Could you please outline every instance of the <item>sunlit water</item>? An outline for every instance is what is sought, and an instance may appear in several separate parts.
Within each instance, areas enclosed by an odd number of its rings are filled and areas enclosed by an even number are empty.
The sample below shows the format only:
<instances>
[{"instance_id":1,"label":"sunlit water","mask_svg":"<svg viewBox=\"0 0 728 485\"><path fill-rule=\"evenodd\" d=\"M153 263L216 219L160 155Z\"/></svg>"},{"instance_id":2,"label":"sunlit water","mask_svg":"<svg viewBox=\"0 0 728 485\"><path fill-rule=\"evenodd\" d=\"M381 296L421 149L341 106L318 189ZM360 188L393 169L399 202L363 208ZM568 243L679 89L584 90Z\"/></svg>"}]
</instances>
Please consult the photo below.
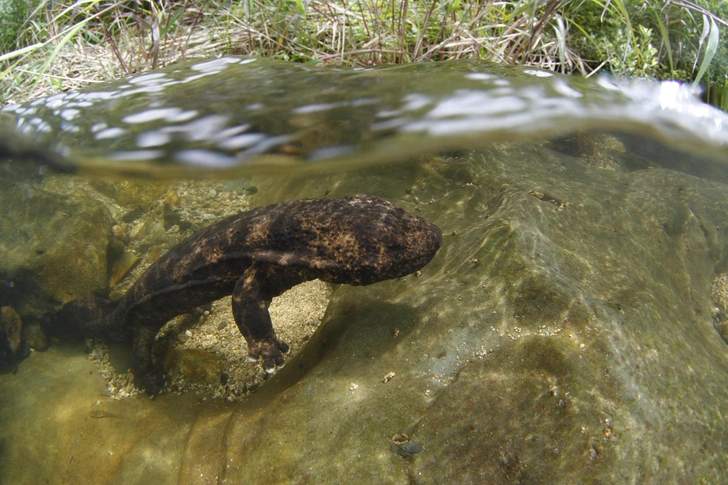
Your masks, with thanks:
<instances>
[{"instance_id":1,"label":"sunlit water","mask_svg":"<svg viewBox=\"0 0 728 485\"><path fill-rule=\"evenodd\" d=\"M15 351L10 311L4 309L0 343L0 483L645 483L719 483L728 470L728 199L728 115L699 102L684 85L564 77L544 71L466 62L345 70L228 57L182 64L75 93L61 93L0 111L0 210L0 304L21 317L24 337ZM370 286L306 287L271 307L276 332L294 348L287 365L269 379L256 363L245 362L246 347L225 300L179 321L172 346L157 361L168 373L168 390L151 401L133 391L128 380L128 344L84 346L81 340L52 341L47 351L37 350L44 319L64 302L87 295L118 298L156 258L206 225L239 211L291 199L351 196L361 192L376 194L439 225L444 246L420 273Z\"/></svg>"}]
</instances>

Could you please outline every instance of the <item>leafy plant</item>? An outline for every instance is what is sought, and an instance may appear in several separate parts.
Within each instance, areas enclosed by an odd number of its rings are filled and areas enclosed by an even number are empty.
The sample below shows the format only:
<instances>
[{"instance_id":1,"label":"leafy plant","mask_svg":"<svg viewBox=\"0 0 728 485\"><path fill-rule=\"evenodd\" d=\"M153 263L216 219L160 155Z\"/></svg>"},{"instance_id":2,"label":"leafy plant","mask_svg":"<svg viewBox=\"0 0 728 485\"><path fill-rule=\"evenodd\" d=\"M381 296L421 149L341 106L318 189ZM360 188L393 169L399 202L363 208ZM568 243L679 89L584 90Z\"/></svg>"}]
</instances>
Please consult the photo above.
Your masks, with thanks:
<instances>
[{"instance_id":1,"label":"leafy plant","mask_svg":"<svg viewBox=\"0 0 728 485\"><path fill-rule=\"evenodd\" d=\"M728 14L728 5L710 5L703 1L703 5L685 0L661 1L584 0L581 4L570 3L571 22L580 26L573 44L592 69L607 65L614 73L686 80L701 79L707 72L712 79L725 78L725 70L709 68L728 60L728 50L719 44L720 30L728 25L722 17Z\"/></svg>"},{"instance_id":2,"label":"leafy plant","mask_svg":"<svg viewBox=\"0 0 728 485\"><path fill-rule=\"evenodd\" d=\"M3 28L0 38L0 81L4 103L18 96L32 96L157 67L185 57L218 55L225 53L274 57L299 62L368 66L381 64L474 57L500 63L535 65L563 72L579 72L586 76L604 69L626 75L724 82L728 66L728 43L720 41L727 26L728 2L721 0L230 0L33 0L0 0L0 18Z\"/></svg>"}]
</instances>

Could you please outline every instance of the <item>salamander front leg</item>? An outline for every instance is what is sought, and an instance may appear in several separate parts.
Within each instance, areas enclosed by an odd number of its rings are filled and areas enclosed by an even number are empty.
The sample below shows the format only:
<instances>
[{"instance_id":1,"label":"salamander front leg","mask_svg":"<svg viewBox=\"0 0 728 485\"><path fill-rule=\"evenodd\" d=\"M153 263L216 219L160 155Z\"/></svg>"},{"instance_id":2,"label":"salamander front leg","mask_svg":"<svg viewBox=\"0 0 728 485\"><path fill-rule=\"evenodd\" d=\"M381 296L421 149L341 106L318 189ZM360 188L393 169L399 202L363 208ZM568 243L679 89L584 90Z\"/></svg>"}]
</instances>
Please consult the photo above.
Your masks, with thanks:
<instances>
[{"instance_id":1,"label":"salamander front leg","mask_svg":"<svg viewBox=\"0 0 728 485\"><path fill-rule=\"evenodd\" d=\"M271 299L261 287L261 283L257 278L257 269L251 268L245 272L237 282L232 294L232 308L235 322L246 340L249 348L249 359L256 361L262 357L264 369L269 373L274 373L276 366L282 367L284 363L283 353L288 353L290 349L288 345L277 338L269 316L268 307Z\"/></svg>"}]
</instances>

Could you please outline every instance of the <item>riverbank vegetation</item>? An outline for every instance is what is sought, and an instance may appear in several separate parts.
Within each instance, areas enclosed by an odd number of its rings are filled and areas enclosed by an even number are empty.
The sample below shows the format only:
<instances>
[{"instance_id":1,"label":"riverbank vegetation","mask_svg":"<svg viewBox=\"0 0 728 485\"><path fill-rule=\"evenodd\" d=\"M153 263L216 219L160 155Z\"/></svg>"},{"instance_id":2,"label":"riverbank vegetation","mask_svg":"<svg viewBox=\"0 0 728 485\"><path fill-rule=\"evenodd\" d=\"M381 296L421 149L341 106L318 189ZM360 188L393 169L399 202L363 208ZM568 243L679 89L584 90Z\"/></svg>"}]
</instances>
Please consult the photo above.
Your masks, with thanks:
<instances>
[{"instance_id":1,"label":"riverbank vegetation","mask_svg":"<svg viewBox=\"0 0 728 485\"><path fill-rule=\"evenodd\" d=\"M0 84L3 103L160 67L181 58L229 54L266 56L300 62L354 66L465 58L476 58L499 63L534 65L566 73L580 73L587 76L606 71L621 75L708 82L728 88L728 2L721 0L229 0L0 0Z\"/></svg>"}]
</instances>

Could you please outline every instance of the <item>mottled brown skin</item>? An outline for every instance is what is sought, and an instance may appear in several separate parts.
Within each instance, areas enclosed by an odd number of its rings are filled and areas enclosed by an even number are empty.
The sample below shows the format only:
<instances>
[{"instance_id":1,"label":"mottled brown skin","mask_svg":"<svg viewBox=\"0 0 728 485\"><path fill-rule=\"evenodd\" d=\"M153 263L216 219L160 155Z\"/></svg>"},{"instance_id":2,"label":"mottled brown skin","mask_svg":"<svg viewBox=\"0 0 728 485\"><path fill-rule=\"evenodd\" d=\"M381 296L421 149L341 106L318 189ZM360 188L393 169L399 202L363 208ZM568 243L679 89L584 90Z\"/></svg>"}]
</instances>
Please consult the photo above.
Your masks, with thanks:
<instances>
[{"instance_id":1,"label":"mottled brown skin","mask_svg":"<svg viewBox=\"0 0 728 485\"><path fill-rule=\"evenodd\" d=\"M435 225L378 197L367 195L357 195L351 198L296 200L259 208L230 217L210 226L174 247L150 267L118 302L89 298L72 301L59 312L61 321L74 324L86 333L124 334L131 330L133 338L135 383L153 395L164 383L162 375L153 367L151 349L156 333L169 319L231 294L234 319L249 346L249 358L262 360L265 369L270 372L284 363L283 355L290 347L276 337L268 311L271 299L301 282L316 279L339 284L365 285L410 274L420 269L430 261L441 245L441 232Z\"/></svg>"}]
</instances>

